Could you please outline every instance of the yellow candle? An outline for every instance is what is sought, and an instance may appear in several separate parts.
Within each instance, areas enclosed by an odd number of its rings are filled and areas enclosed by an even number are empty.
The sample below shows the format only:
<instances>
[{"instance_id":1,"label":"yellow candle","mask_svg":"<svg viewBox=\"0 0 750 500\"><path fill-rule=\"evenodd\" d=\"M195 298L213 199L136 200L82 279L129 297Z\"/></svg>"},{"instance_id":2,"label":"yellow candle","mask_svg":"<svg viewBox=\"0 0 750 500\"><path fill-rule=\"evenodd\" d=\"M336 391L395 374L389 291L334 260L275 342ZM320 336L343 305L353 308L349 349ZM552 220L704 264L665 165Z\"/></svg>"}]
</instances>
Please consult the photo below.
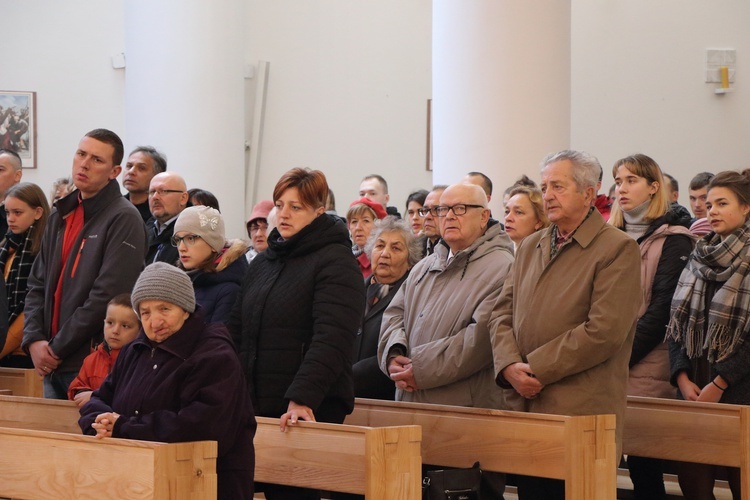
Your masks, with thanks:
<instances>
[{"instance_id":1,"label":"yellow candle","mask_svg":"<svg viewBox=\"0 0 750 500\"><path fill-rule=\"evenodd\" d=\"M729 86L729 82L728 67L726 66L721 66L720 70L721 72L721 87L725 89L730 87Z\"/></svg>"}]
</instances>

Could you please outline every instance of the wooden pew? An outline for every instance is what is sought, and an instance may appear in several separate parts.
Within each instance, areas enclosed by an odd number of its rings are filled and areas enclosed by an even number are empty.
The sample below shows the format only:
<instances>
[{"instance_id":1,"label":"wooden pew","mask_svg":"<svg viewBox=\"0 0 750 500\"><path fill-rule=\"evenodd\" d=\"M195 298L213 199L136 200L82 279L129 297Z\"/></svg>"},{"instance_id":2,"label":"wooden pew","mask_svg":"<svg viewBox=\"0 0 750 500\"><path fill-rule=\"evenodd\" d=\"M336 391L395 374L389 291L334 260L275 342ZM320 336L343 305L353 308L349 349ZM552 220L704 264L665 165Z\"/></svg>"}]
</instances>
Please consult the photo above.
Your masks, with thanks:
<instances>
[{"instance_id":1,"label":"wooden pew","mask_svg":"<svg viewBox=\"0 0 750 500\"><path fill-rule=\"evenodd\" d=\"M0 370L0 389L8 389L12 391L13 395L20 396L39 397L43 397L43 387L42 378L32 369L8 368L2 367Z\"/></svg>"},{"instance_id":2,"label":"wooden pew","mask_svg":"<svg viewBox=\"0 0 750 500\"><path fill-rule=\"evenodd\" d=\"M47 431L80 435L81 431L78 425L79 413L76 404L71 401L46 399L30 397L12 396L0 396L0 427Z\"/></svg>"},{"instance_id":3,"label":"wooden pew","mask_svg":"<svg viewBox=\"0 0 750 500\"><path fill-rule=\"evenodd\" d=\"M380 427L376 428L369 427L305 422L301 421L284 433L279 432L279 419L258 417L258 428L255 439L256 461L255 477L257 481L360 494L364 494L366 499L399 499L410 500L421 498L421 464L420 451L421 429L413 425Z\"/></svg>"},{"instance_id":4,"label":"wooden pew","mask_svg":"<svg viewBox=\"0 0 750 500\"><path fill-rule=\"evenodd\" d=\"M120 439L99 440L93 437L35 430L0 428L0 495L15 498L55 499L64 498L134 498L169 499L179 498L202 499L215 499L217 486L216 468L217 442L209 441L170 444Z\"/></svg>"},{"instance_id":5,"label":"wooden pew","mask_svg":"<svg viewBox=\"0 0 750 500\"><path fill-rule=\"evenodd\" d=\"M374 428L318 423L299 422L284 433L279 432L279 420L259 417L255 439L256 461L255 480L334 491L364 494L367 499L412 499L421 497L421 463L420 450L421 430L418 426L384 427ZM0 427L41 430L79 434L77 406L72 402L10 396L0 396ZM0 470L0 484L4 480Z\"/></svg>"},{"instance_id":6,"label":"wooden pew","mask_svg":"<svg viewBox=\"0 0 750 500\"><path fill-rule=\"evenodd\" d=\"M565 480L566 498L599 500L616 499L616 472L615 415L604 415L569 417L450 406L357 399L354 412L344 423L370 427L405 425L422 425L422 459L424 463L453 467L469 467L478 459L485 470L560 479Z\"/></svg>"},{"instance_id":7,"label":"wooden pew","mask_svg":"<svg viewBox=\"0 0 750 500\"><path fill-rule=\"evenodd\" d=\"M692 402L642 397L628 397L623 440L623 453L638 456L737 467L741 469L742 500L750 500L750 406Z\"/></svg>"}]
</instances>

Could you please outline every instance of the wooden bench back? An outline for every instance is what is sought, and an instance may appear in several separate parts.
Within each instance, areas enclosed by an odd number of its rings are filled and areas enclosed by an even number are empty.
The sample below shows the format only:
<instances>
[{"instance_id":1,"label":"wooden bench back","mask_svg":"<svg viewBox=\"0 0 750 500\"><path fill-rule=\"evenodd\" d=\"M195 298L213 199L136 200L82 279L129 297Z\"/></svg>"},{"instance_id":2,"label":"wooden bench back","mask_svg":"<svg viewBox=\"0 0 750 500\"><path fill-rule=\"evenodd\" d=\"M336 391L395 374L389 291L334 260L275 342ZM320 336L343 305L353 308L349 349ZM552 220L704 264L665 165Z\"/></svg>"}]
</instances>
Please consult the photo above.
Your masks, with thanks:
<instances>
[{"instance_id":1,"label":"wooden bench back","mask_svg":"<svg viewBox=\"0 0 750 500\"><path fill-rule=\"evenodd\" d=\"M421 475L421 460L420 451L421 429L415 426L373 428L317 423L300 422L284 433L279 432L279 419L258 418L258 427L254 441L256 453L255 481L270 482L328 490L364 494L368 500L402 499L408 500L420 497ZM12 396L0 396L0 427L81 434L77 423L79 414L74 402Z\"/></svg>"},{"instance_id":2,"label":"wooden bench back","mask_svg":"<svg viewBox=\"0 0 750 500\"><path fill-rule=\"evenodd\" d=\"M217 486L216 467L217 444L211 441L169 444L119 439L99 440L93 437L35 430L0 428L0 496L16 498L59 499L92 498L215 499Z\"/></svg>"},{"instance_id":3,"label":"wooden bench back","mask_svg":"<svg viewBox=\"0 0 750 500\"><path fill-rule=\"evenodd\" d=\"M39 397L43 397L43 385L42 378L36 374L35 370L31 369L10 368L0 367L0 389L6 389L11 390L13 395L20 396Z\"/></svg>"},{"instance_id":4,"label":"wooden bench back","mask_svg":"<svg viewBox=\"0 0 750 500\"><path fill-rule=\"evenodd\" d=\"M420 425L422 429L422 459L424 463L455 467L469 467L478 459L485 470L538 476L566 480L566 498L587 499L614 499L616 492L616 470L615 419L614 415L602 415L573 417L535 414L453 406L357 399L354 411L344 423L367 426Z\"/></svg>"},{"instance_id":5,"label":"wooden bench back","mask_svg":"<svg viewBox=\"0 0 750 500\"><path fill-rule=\"evenodd\" d=\"M255 480L259 481L362 494L368 499L413 499L421 497L421 465L420 450L421 428L411 425L376 428L346 425L300 422L283 433L279 431L279 419L258 417L258 429L255 440L256 458Z\"/></svg>"}]
</instances>

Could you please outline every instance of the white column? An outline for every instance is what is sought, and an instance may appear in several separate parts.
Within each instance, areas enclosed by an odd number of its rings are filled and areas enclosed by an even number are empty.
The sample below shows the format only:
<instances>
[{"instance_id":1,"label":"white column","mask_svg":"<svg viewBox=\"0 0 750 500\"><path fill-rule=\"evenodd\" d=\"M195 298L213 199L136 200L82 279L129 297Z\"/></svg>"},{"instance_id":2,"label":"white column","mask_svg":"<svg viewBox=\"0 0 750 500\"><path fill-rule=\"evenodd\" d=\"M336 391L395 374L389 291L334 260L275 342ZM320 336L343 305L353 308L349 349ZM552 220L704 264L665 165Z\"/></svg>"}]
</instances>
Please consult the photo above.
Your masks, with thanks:
<instances>
[{"instance_id":1,"label":"white column","mask_svg":"<svg viewBox=\"0 0 750 500\"><path fill-rule=\"evenodd\" d=\"M467 171L481 171L493 179L494 191L490 206L496 218L502 214L502 191L524 173L538 182L540 162L547 153L569 147L570 131L571 56L570 51L571 10L570 0L538 0L531 2L512 0L434 0L433 5L433 103L433 166L435 183L451 183L459 181Z\"/></svg>"},{"instance_id":2,"label":"white column","mask_svg":"<svg viewBox=\"0 0 750 500\"><path fill-rule=\"evenodd\" d=\"M219 200L229 237L247 237L244 227L245 203L245 153L244 34L244 2L240 0L213 2L202 0L125 0L125 52L126 62L125 105L125 133L123 138L127 151L139 145L152 145L167 155L168 169L184 175L189 188L198 187L212 191Z\"/></svg>"}]
</instances>

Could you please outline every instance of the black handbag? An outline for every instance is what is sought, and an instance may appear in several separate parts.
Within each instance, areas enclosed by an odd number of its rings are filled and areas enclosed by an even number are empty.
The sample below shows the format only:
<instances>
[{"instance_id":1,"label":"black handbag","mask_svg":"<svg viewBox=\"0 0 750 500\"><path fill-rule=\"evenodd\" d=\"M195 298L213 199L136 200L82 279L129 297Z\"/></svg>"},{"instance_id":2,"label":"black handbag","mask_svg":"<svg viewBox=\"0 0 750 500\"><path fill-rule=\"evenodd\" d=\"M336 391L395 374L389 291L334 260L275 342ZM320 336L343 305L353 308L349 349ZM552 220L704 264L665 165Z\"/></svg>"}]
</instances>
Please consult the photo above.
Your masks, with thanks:
<instances>
[{"instance_id":1,"label":"black handbag","mask_svg":"<svg viewBox=\"0 0 750 500\"><path fill-rule=\"evenodd\" d=\"M464 468L437 470L427 471L423 479L422 492L422 500L481 500L480 492L482 477L482 471L480 467L480 463L476 462L471 468Z\"/></svg>"}]
</instances>

